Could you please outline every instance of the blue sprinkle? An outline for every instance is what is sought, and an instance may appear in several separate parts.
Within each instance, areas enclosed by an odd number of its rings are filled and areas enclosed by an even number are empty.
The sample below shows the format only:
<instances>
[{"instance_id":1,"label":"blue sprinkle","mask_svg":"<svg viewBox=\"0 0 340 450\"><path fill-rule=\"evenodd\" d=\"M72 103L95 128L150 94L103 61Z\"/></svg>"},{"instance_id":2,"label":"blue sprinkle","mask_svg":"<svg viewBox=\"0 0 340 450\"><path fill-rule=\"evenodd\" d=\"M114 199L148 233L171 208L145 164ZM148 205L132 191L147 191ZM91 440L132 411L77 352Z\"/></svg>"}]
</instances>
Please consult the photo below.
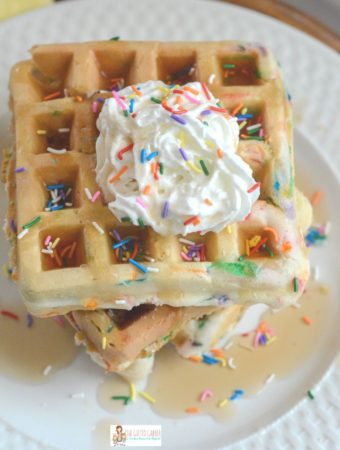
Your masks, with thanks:
<instances>
[{"instance_id":1,"label":"blue sprinkle","mask_svg":"<svg viewBox=\"0 0 340 450\"><path fill-rule=\"evenodd\" d=\"M140 158L141 163L145 163L146 157L146 151L143 147L143 149L141 149Z\"/></svg>"},{"instance_id":2,"label":"blue sprinkle","mask_svg":"<svg viewBox=\"0 0 340 450\"><path fill-rule=\"evenodd\" d=\"M131 99L129 105L129 112L132 113L133 113L134 109L134 105L135 101L134 99Z\"/></svg>"},{"instance_id":3,"label":"blue sprinkle","mask_svg":"<svg viewBox=\"0 0 340 450\"><path fill-rule=\"evenodd\" d=\"M146 157L147 161L153 160L152 159L159 155L159 153L160 152L156 151L151 153Z\"/></svg>"},{"instance_id":4,"label":"blue sprinkle","mask_svg":"<svg viewBox=\"0 0 340 450\"><path fill-rule=\"evenodd\" d=\"M101 97L98 97L97 99L96 97L96 101L100 103L104 103L105 99Z\"/></svg>"},{"instance_id":5,"label":"blue sprinkle","mask_svg":"<svg viewBox=\"0 0 340 450\"><path fill-rule=\"evenodd\" d=\"M277 179L273 185L273 188L277 191L279 191L280 187L280 183Z\"/></svg>"},{"instance_id":6,"label":"blue sprinkle","mask_svg":"<svg viewBox=\"0 0 340 450\"><path fill-rule=\"evenodd\" d=\"M47 188L49 190L61 189L65 188L65 185L63 184L57 184L53 185L48 185Z\"/></svg>"},{"instance_id":7,"label":"blue sprinkle","mask_svg":"<svg viewBox=\"0 0 340 450\"><path fill-rule=\"evenodd\" d=\"M133 259L129 258L128 261L128 262L132 264L144 273L147 273L148 271L146 267L140 264L136 261Z\"/></svg>"},{"instance_id":8,"label":"blue sprinkle","mask_svg":"<svg viewBox=\"0 0 340 450\"><path fill-rule=\"evenodd\" d=\"M205 354L202 355L203 361L204 363L209 364L217 364L219 363L219 359L218 361L217 359Z\"/></svg>"},{"instance_id":9,"label":"blue sprinkle","mask_svg":"<svg viewBox=\"0 0 340 450\"><path fill-rule=\"evenodd\" d=\"M58 205L50 207L51 212L52 211L55 211L60 210L64 208L64 205Z\"/></svg>"},{"instance_id":10,"label":"blue sprinkle","mask_svg":"<svg viewBox=\"0 0 340 450\"><path fill-rule=\"evenodd\" d=\"M238 121L244 120L247 119L253 118L253 114L244 114L242 115L238 115L236 116Z\"/></svg>"},{"instance_id":11,"label":"blue sprinkle","mask_svg":"<svg viewBox=\"0 0 340 450\"><path fill-rule=\"evenodd\" d=\"M121 247L132 240L132 239L130 236L129 238L122 240L121 241L117 243L112 246L113 249L117 249L117 248Z\"/></svg>"}]
</instances>

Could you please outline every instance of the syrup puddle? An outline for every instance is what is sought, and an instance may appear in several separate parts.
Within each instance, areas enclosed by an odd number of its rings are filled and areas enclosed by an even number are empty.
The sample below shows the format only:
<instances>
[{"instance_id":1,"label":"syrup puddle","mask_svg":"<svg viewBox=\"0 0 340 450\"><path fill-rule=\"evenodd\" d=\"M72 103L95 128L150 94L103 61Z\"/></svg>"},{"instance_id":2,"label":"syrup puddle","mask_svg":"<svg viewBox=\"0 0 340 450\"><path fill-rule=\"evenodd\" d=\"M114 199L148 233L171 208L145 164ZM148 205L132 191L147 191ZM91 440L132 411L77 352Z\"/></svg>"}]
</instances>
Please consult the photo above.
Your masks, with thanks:
<instances>
[{"instance_id":1,"label":"syrup puddle","mask_svg":"<svg viewBox=\"0 0 340 450\"><path fill-rule=\"evenodd\" d=\"M162 416L176 418L188 416L185 410L189 407L199 408L199 414L207 414L219 421L226 421L236 411L233 407L234 402L229 400L223 407L217 407L220 401L230 397L235 389L243 389L246 398L257 394L265 385L265 381L274 373L275 379L285 377L301 366L308 357L316 350L320 336L327 326L330 300L325 286L319 283L310 283L307 290L300 300L301 308L289 307L278 313L266 312L262 318L274 332L277 339L270 344L253 348L254 333L234 338L232 347L224 351L226 359L233 358L236 369L214 365L192 362L178 356L173 346L168 345L157 354L153 372L149 377L145 391L156 399L156 404L150 405L154 412ZM125 407L122 401L115 401L110 398L115 395L130 396L128 383L117 376L108 375L98 389L97 395L99 404L106 410L112 413L118 413L133 407L132 403ZM200 393L207 388L213 392L213 396L202 402L198 400ZM304 324L303 316L308 316L312 321L311 325ZM137 395L136 402L146 402Z\"/></svg>"},{"instance_id":2,"label":"syrup puddle","mask_svg":"<svg viewBox=\"0 0 340 450\"><path fill-rule=\"evenodd\" d=\"M75 346L73 337L74 333L68 323L61 325L51 318L43 319L33 318L33 322L31 327L27 327L27 313L24 305L18 302L7 306L0 304L0 309L7 309L11 312L19 316L19 320L15 320L9 317L0 315L0 374L12 379L24 382L33 383L37 383L48 380L56 371L69 365L75 358L79 349Z\"/></svg>"}]
</instances>

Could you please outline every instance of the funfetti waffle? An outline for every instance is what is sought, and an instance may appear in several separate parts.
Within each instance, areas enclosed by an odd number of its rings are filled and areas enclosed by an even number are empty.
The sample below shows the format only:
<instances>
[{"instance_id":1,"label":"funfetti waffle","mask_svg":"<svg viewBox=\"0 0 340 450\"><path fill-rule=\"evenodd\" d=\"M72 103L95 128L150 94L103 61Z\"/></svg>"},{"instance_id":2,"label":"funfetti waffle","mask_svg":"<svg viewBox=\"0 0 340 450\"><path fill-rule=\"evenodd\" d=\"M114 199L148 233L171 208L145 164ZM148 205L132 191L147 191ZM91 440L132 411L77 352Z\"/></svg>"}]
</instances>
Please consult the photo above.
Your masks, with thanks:
<instances>
[{"instance_id":1,"label":"funfetti waffle","mask_svg":"<svg viewBox=\"0 0 340 450\"><path fill-rule=\"evenodd\" d=\"M290 108L277 65L270 53L261 46L237 42L169 43L147 42L95 42L82 44L43 45L32 48L32 59L17 64L12 70L10 82L15 138L13 158L15 165L15 225L10 226L13 217L9 217L10 232L17 237L17 281L27 307L34 315L47 316L81 309L130 308L146 303L176 307L218 305L223 298L238 303L263 302L277 307L295 302L302 292L308 276L309 268L302 237L295 218L296 205ZM253 169L254 184L250 186L247 193L260 195L249 215L217 232L199 233L199 224L206 219L190 214L183 222L186 227L183 235L161 235L140 220L137 225L129 217L118 220L105 203L104 193L100 193L96 180L96 163L95 142L97 138L96 120L106 97L122 100L117 93L124 86L132 86L138 102L140 84L149 80L164 80L170 92L160 92L156 100L169 107L168 114L184 130L185 113L181 114L166 102L172 91L190 83L199 86L184 96L183 107L189 107L196 90L207 98L212 95L220 100L211 110L215 114L235 117L241 129L238 153ZM198 176L205 177L213 176L206 161L206 170L197 162ZM121 108L121 119L134 120L128 106ZM166 176L166 166L163 174L156 158L153 176ZM210 148L214 158L224 159L218 148ZM128 240L126 250L115 252L123 239ZM129 157L122 146L120 156ZM210 123L208 114L203 122Z\"/></svg>"}]
</instances>

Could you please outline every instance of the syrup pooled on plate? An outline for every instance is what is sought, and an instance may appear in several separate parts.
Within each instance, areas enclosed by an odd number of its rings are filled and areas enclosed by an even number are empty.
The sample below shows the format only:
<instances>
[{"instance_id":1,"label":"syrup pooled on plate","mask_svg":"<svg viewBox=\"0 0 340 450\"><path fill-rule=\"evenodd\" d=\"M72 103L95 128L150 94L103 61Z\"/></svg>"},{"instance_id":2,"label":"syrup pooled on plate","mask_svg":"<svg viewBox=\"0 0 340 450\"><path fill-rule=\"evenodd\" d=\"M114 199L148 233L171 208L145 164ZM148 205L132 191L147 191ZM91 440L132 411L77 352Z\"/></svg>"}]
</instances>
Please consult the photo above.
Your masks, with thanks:
<instances>
[{"instance_id":1,"label":"syrup pooled on plate","mask_svg":"<svg viewBox=\"0 0 340 450\"><path fill-rule=\"evenodd\" d=\"M36 383L45 381L58 370L70 364L75 358L79 349L75 346L73 337L74 333L71 328L65 320L60 318L56 320L51 318L45 319L34 318L27 316L27 312L22 302L17 302L10 307L0 304L0 309L2 313L0 316L0 374L15 380L31 383ZM13 316L3 314L4 311L9 311Z\"/></svg>"},{"instance_id":2,"label":"syrup pooled on plate","mask_svg":"<svg viewBox=\"0 0 340 450\"><path fill-rule=\"evenodd\" d=\"M242 400L242 396L253 396L263 389L267 381L287 376L300 366L315 351L319 337L327 325L330 301L326 287L321 284L311 282L301 299L301 308L289 307L277 313L267 311L262 319L264 331L270 330L273 334L265 344L254 347L254 333L244 336L235 337L232 346L223 352L227 363L224 368L221 364L213 365L193 362L178 356L174 348L170 345L161 350L156 356L155 367L144 390L156 400L151 406L155 413L167 417L180 418L188 415L187 409L190 408L198 414L207 414L219 421L225 421L235 412L234 403ZM98 387L98 400L101 406L109 412L119 413L134 406L130 401L125 407L123 401L113 400L113 396L130 397L129 385L121 378L111 375ZM205 389L212 391L212 396L203 401L198 400ZM146 400L137 395L136 402L142 402ZM176 384L174 380L182 380ZM240 392L235 394L235 390ZM234 400L229 399L233 396Z\"/></svg>"}]
</instances>

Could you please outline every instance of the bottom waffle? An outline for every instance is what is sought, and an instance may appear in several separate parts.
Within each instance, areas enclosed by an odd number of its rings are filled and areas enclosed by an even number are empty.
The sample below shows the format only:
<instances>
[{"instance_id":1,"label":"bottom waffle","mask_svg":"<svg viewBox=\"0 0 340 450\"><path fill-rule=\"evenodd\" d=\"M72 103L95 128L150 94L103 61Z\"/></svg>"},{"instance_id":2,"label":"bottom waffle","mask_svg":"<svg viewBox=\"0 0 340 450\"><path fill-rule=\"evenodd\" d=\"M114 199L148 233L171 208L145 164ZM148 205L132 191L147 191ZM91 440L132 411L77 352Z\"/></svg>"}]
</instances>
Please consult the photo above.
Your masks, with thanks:
<instances>
[{"instance_id":1,"label":"bottom waffle","mask_svg":"<svg viewBox=\"0 0 340 450\"><path fill-rule=\"evenodd\" d=\"M127 370L136 360L140 361L151 356L176 335L179 331L188 321L198 319L211 314L216 311L218 307L183 307L177 308L166 306L141 305L129 311L112 309L92 312L80 311L73 311L66 316L73 327L77 330L75 339L78 344L84 344L91 357L108 371L120 373Z\"/></svg>"}]
</instances>

